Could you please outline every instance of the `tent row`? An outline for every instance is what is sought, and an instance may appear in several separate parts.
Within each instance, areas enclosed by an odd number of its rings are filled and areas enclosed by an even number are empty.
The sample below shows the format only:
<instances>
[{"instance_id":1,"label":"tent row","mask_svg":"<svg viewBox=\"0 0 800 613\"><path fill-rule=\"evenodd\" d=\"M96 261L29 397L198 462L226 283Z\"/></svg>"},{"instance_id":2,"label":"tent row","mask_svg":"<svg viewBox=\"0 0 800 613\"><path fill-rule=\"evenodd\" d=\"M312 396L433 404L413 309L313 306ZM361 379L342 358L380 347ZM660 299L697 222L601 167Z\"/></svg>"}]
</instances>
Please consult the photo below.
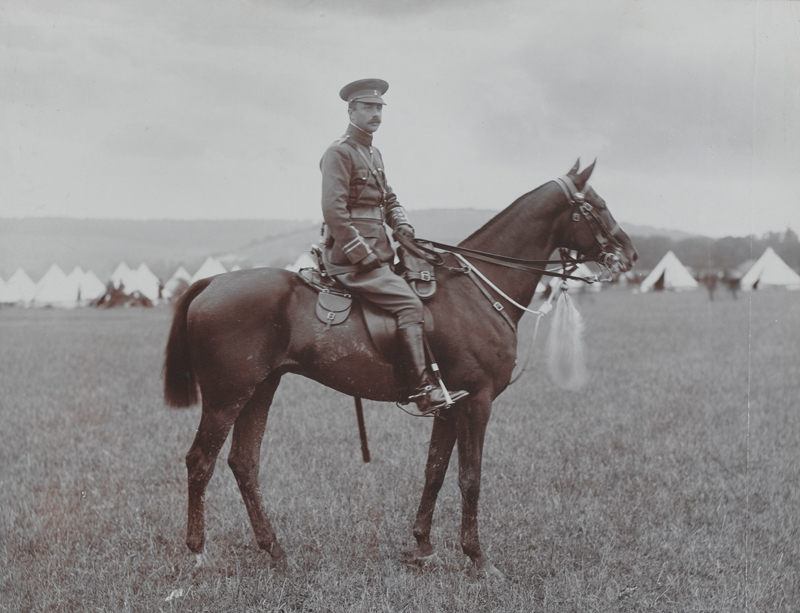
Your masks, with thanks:
<instances>
[{"instance_id":1,"label":"tent row","mask_svg":"<svg viewBox=\"0 0 800 613\"><path fill-rule=\"evenodd\" d=\"M124 262L120 263L111 275L107 283L103 283L93 271L84 271L77 265L68 276L56 263L52 265L38 282L34 282L21 267L5 282L0 276L0 304L13 304L27 306L47 306L63 308L72 308L89 304L101 299L110 291L130 295L142 296L154 304L180 294L188 286L200 279L228 272L218 260L209 256L193 276L181 265L164 284L143 262L137 269L132 269Z\"/></svg>"},{"instance_id":2,"label":"tent row","mask_svg":"<svg viewBox=\"0 0 800 613\"><path fill-rule=\"evenodd\" d=\"M69 307L85 304L100 296L106 291L106 287L92 271L84 271L78 266L67 276L58 265L53 264L38 282L34 283L24 270L20 268L4 283L0 278L0 303L7 304L33 304L50 306Z\"/></svg>"},{"instance_id":3,"label":"tent row","mask_svg":"<svg viewBox=\"0 0 800 613\"><path fill-rule=\"evenodd\" d=\"M741 275L740 288L745 291L752 291L760 288L777 287L793 290L800 290L800 276L784 262L772 247L768 247L756 263L748 264L745 272ZM670 249L636 289L643 293L662 290L681 291L697 290L699 282ZM535 296L547 295L563 283L559 277L543 277L536 288ZM569 279L566 284L570 290L597 292L601 290L601 284L581 281L577 279ZM315 267L316 264L309 255L304 253L298 257L295 263L286 266L287 270L296 271L302 268ZM570 276L589 280L595 277L595 273L585 264L580 263Z\"/></svg>"},{"instance_id":4,"label":"tent row","mask_svg":"<svg viewBox=\"0 0 800 613\"><path fill-rule=\"evenodd\" d=\"M800 275L789 267L772 248L768 247L762 255L739 280L739 290L750 291L772 287L790 290L800 290ZM673 251L668 251L642 282L639 287L639 291L644 293L655 290L687 291L697 289L699 284L692 274L680 261Z\"/></svg>"},{"instance_id":5,"label":"tent row","mask_svg":"<svg viewBox=\"0 0 800 613\"><path fill-rule=\"evenodd\" d=\"M169 300L181 294L189 285L201 279L228 272L221 262L209 256L193 276L181 265L164 284L144 263L132 270L125 262L119 264L105 285L92 271L83 271L79 265L67 276L57 264L52 265L36 284L20 267L6 282L0 276L0 304L15 304L69 308L88 304L98 300L112 290L128 296L141 296L154 304L162 300ZM780 287L792 290L800 290L800 276L786 264L772 248L768 248L740 279L740 289L747 291L769 287ZM687 291L697 289L699 283L673 252L669 250L637 288L643 293L656 290ZM561 283L560 278L542 279L535 293L541 294ZM289 271L314 265L313 260L306 254L302 254L295 263L286 267ZM570 289L585 288L590 291L599 291L601 285L569 280ZM582 263L572 275L589 279L594 273ZM238 265L231 270L239 270Z\"/></svg>"}]
</instances>

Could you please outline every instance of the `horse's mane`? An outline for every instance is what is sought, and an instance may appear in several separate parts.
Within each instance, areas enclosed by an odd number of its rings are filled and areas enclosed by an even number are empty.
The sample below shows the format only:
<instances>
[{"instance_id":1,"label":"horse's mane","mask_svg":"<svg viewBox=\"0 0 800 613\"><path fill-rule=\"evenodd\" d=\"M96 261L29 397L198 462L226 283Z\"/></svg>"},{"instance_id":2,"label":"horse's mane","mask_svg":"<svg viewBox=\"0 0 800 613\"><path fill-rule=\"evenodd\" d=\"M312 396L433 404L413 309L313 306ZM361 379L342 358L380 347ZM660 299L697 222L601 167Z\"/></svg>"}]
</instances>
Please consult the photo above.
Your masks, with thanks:
<instances>
[{"instance_id":1,"label":"horse's mane","mask_svg":"<svg viewBox=\"0 0 800 613\"><path fill-rule=\"evenodd\" d=\"M462 246L467 246L474 239L480 238L487 232L491 230L496 226L504 222L508 217L514 215L516 219L516 210L527 204L527 201L535 196L542 189L548 184L544 184L521 196L475 231L458 244Z\"/></svg>"}]
</instances>

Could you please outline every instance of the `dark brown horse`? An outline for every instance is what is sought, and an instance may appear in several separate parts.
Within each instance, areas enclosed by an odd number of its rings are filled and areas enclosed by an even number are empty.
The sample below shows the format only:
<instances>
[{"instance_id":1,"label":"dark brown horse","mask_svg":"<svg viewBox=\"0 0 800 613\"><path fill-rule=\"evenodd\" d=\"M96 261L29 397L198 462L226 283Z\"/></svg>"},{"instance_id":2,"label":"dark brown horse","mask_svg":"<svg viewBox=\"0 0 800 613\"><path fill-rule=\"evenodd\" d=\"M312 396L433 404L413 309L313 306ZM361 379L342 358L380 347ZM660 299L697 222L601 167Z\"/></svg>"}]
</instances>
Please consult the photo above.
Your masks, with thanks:
<instances>
[{"instance_id":1,"label":"dark brown horse","mask_svg":"<svg viewBox=\"0 0 800 613\"><path fill-rule=\"evenodd\" d=\"M187 544L201 564L204 545L204 494L220 450L233 426L233 438L228 463L238 483L258 544L279 565L285 565L285 555L262 505L258 481L260 448L272 399L284 373L298 373L351 396L381 401L401 401L407 392L403 378L396 376L394 367L377 353L358 311L344 323L329 329L314 316L315 293L293 273L283 270L263 268L224 274L195 283L177 304L166 350L164 371L166 403L174 407L191 406L202 393L202 416L193 445L185 458L188 470L188 517ZM516 357L516 332L467 275L459 271L438 269L438 291L428 305L437 324L429 339L447 387L469 391L469 397L434 419L421 502L413 528L419 561L434 554L430 533L435 503L444 479L454 444L458 442L459 484L462 494L461 547L479 569L492 569L481 550L477 524L484 436L493 401L509 384ZM637 256L628 236L619 228L602 200L587 183L595 164L578 173L578 163L566 177L574 184L570 194L554 180L519 198L460 245L506 257L543 260L558 248L567 248L589 257L608 257L608 245L614 245L613 259L618 270L629 270ZM484 262L475 266L509 298L524 306L530 303L541 274ZM524 313L501 295L495 295L515 326Z\"/></svg>"}]
</instances>

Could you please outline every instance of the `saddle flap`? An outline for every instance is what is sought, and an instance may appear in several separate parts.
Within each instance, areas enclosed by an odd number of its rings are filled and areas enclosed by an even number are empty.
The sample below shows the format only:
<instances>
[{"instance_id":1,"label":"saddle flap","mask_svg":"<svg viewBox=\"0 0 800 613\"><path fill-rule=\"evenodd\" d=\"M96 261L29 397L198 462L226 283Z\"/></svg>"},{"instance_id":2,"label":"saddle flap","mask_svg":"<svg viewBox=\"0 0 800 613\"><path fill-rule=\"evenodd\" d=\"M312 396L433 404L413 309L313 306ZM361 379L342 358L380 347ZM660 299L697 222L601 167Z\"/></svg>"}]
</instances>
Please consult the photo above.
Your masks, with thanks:
<instances>
[{"instance_id":1,"label":"saddle flap","mask_svg":"<svg viewBox=\"0 0 800 613\"><path fill-rule=\"evenodd\" d=\"M367 328L374 345L387 362L394 363L398 360L397 345L397 319L376 305L365 300L359 301ZM432 313L427 306L423 304L424 320L424 330L426 334L432 335L435 331Z\"/></svg>"},{"instance_id":2,"label":"saddle flap","mask_svg":"<svg viewBox=\"0 0 800 613\"><path fill-rule=\"evenodd\" d=\"M322 290L318 295L316 309L316 313L319 319L329 325L335 325L341 323L346 320L350 313L352 302L352 297L334 294Z\"/></svg>"}]
</instances>

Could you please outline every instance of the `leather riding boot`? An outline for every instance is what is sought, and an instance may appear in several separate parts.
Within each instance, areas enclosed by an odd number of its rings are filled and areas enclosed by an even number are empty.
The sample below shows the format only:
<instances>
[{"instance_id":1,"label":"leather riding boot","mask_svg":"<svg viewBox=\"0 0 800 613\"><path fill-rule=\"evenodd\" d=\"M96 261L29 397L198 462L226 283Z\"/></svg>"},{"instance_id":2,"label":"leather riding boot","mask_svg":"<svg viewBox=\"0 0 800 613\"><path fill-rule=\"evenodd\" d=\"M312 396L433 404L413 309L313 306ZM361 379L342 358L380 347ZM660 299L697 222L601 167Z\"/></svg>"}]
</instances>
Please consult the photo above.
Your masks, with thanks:
<instances>
[{"instance_id":1,"label":"leather riding boot","mask_svg":"<svg viewBox=\"0 0 800 613\"><path fill-rule=\"evenodd\" d=\"M403 351L407 366L408 387L410 391L409 400L415 402L420 413L425 415L438 409L445 408L449 405L441 387L434 385L427 371L423 338L423 328L422 324L409 325L398 329L398 336L403 346ZM461 391L449 392L453 402L460 400L467 396L469 392Z\"/></svg>"}]
</instances>

